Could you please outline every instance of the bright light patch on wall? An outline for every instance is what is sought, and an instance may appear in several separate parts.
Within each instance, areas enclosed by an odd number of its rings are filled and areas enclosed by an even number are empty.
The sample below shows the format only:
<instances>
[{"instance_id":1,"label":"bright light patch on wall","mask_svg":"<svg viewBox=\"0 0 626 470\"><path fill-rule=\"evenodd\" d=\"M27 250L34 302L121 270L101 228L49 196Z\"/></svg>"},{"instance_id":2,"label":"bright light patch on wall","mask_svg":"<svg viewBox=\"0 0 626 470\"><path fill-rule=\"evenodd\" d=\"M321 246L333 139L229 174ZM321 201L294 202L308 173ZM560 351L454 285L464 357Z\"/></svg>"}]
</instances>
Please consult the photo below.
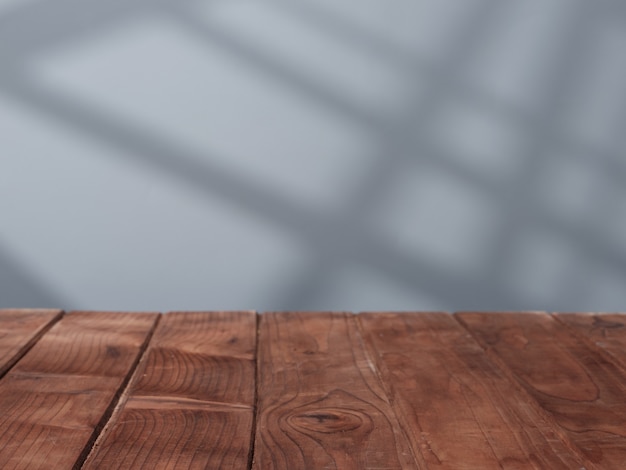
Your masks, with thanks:
<instances>
[{"instance_id":1,"label":"bright light patch on wall","mask_svg":"<svg viewBox=\"0 0 626 470\"><path fill-rule=\"evenodd\" d=\"M311 256L296 234L219 195L209 197L180 182L137 162L114 146L99 145L90 138L48 121L7 101L0 106L0 127L8 132L4 143L11 146L13 159L0 160L0 209L2 220L0 239L24 268L37 273L57 292L72 302L68 307L114 309L158 309L255 308L268 301L268 295L280 288L308 265Z\"/></svg>"},{"instance_id":2,"label":"bright light patch on wall","mask_svg":"<svg viewBox=\"0 0 626 470\"><path fill-rule=\"evenodd\" d=\"M285 86L280 80L241 59L226 46L185 33L171 23L147 20L136 24L130 24L111 35L84 42L33 63L30 69L40 86L68 100L78 100L89 105L97 113L124 126L143 139L167 142L180 150L171 158L192 159L204 165L209 173L212 166L246 182L265 185L278 195L317 209L334 209L356 183L361 171L367 170L367 149L372 145L368 130L328 109L311 97Z\"/></svg>"}]
</instances>

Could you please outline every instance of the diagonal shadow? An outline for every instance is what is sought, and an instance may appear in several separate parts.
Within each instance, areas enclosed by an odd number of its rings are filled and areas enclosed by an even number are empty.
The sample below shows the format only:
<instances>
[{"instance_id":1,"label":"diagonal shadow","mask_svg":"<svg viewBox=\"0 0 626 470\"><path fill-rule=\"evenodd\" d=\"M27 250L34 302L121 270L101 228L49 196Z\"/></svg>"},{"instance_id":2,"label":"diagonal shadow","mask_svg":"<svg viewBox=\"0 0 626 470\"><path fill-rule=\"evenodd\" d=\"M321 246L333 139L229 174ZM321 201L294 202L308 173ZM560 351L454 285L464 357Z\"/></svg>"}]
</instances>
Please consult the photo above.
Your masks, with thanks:
<instances>
[{"instance_id":1,"label":"diagonal shadow","mask_svg":"<svg viewBox=\"0 0 626 470\"><path fill-rule=\"evenodd\" d=\"M346 211L354 221L365 221L371 207L375 201L381 198L401 172L405 171L407 163L418 159L423 162L429 160L442 164L440 159L435 160L434 155L424 149L427 140L424 134L425 125L438 110L442 102L456 85L449 77L456 77L458 73L472 57L472 53L480 47L487 37L488 27L497 17L501 3L493 0L485 0L466 21L463 28L457 34L450 49L444 53L445 63L440 65L436 75L430 75L427 89L410 97L406 106L408 111L390 120L384 127L379 139L380 144L375 155L374 164L353 195ZM327 279L327 273L336 269L339 265L339 260L331 256L321 256L315 266L295 285L289 287L285 308L291 305L306 305L315 298ZM421 67L416 67L410 75L417 77L421 74ZM421 288L421 284L414 282L411 288ZM482 189L485 185L476 185Z\"/></svg>"},{"instance_id":2,"label":"diagonal shadow","mask_svg":"<svg viewBox=\"0 0 626 470\"><path fill-rule=\"evenodd\" d=\"M525 221L529 222L528 218L518 216L515 210L510 210L511 205L530 217L530 221L573 241L605 265L616 268L621 272L626 271L626 256L616 248L608 248L606 243L593 230L575 225L563 218L536 207L528 199L528 182L534 181L545 162L545 146L563 146L581 153L582 149L572 142L563 140L559 127L559 109L567 101L568 91L578 70L580 53L586 44L585 36L593 27L588 17L596 11L588 4L586 11L581 4L579 10L574 12L575 19L570 26L569 31L564 34L566 47L558 57L562 60L557 64L546 93L545 107L532 122L525 122L524 127L531 131L530 150L526 154L526 167L517 177L513 188L490 189L491 194L515 194L510 200L508 196L500 206L502 210L500 236L503 250L497 250L487 265L488 276L483 283L501 289L507 265L501 262L520 236ZM376 188L384 189L389 185L408 158L397 157L394 151L410 149L412 143L421 155L442 158L427 145L427 136L402 135L402 127L413 120L410 116L399 124L400 132L388 138L390 142L406 142L406 149L396 146L385 149L378 159L381 165L372 172L370 184L364 183L362 195L357 194L354 200L361 204L361 211L365 214L370 201L376 200L380 195L376 193ZM294 292L287 306L305 304L315 298L330 270L337 265L337 258L325 257L317 262L315 269L297 285L289 287ZM444 92L455 95L451 82L448 87L435 87L426 94L430 98L425 105L417 106L417 121L424 123L437 107L437 100ZM450 76L455 76L455 69L462 69L462 59L467 60L469 53L461 47L455 60L454 53L446 55L456 66L447 71ZM624 175L624 167L615 164L615 160L605 149L604 156L613 169ZM472 43L470 33L461 44L466 46ZM388 177L386 185L381 176L386 168ZM569 298L573 298L573 291L584 292L574 287ZM482 183L482 189L491 185ZM540 156L543 160L535 159L536 154ZM523 115L523 119L527 121L529 116ZM498 269L493 267L499 264L503 265ZM573 279L568 285L574 285ZM353 210L360 210L357 205Z\"/></svg>"},{"instance_id":3,"label":"diagonal shadow","mask_svg":"<svg viewBox=\"0 0 626 470\"><path fill-rule=\"evenodd\" d=\"M201 38L201 40L222 47L234 57L268 74L282 85L325 105L340 114L371 128L378 128L381 124L381 120L366 109L346 99L337 91L322 87L304 73L284 66L278 61L241 41L235 36L217 28L209 28L188 8L194 0L176 2L165 0L113 0L105 2L86 2L79 0L57 0L50 2L43 0L0 15L0 73L16 73L25 59L45 52L64 43L74 43L82 36L106 32L131 18L151 13L164 14L168 20L174 20L183 26L186 32ZM92 3L99 5L94 10Z\"/></svg>"},{"instance_id":4,"label":"diagonal shadow","mask_svg":"<svg viewBox=\"0 0 626 470\"><path fill-rule=\"evenodd\" d=\"M147 164L171 177L175 177L211 197L221 197L253 215L262 217L281 227L308 245L313 252L319 255L327 253L332 257L358 263L364 263L384 273L395 282L410 288L417 284L433 296L450 300L459 305L474 305L474 299L492 294L490 290L477 283L468 282L459 274L446 272L441 268L415 254L407 254L370 235L358 220L343 217L335 218L309 210L281 197L250 181L243 181L216 167L201 162L208 155L193 155L184 152L156 136L145 136L138 130L68 100L51 94L30 84L24 79L8 81L6 77L0 82L2 88L23 104L96 138L106 144L125 151L116 155L128 162L129 157L139 163ZM494 300L506 304L522 302L513 293L503 291L499 297L492 296Z\"/></svg>"},{"instance_id":5,"label":"diagonal shadow","mask_svg":"<svg viewBox=\"0 0 626 470\"><path fill-rule=\"evenodd\" d=\"M392 130L382 136L392 142L391 148L384 147L379 158L380 164L362 186L364 192L355 194L355 203L346 214L333 217L311 211L293 204L254 182L242 180L201 162L207 155L192 155L155 136L148 136L81 105L39 89L10 67L5 69L6 73L2 83L13 98L111 145L129 151L135 161L153 166L171 177L175 177L211 197L217 195L234 202L243 209L278 224L308 243L321 260L312 277L306 277L300 284L306 289L302 294L295 289L294 298L298 306L315 294L314 286L335 267L350 261L365 263L381 271L399 284L412 288L419 284L420 289L465 308L474 306L477 299L492 299L496 306L522 305L521 300L515 293L502 288L496 293L483 281L468 280L455 273L447 272L414 254L409 255L368 234L362 220L371 202L378 197L372 189L382 190L392 184L401 162L395 155L409 152L415 144L413 135L405 129L412 115L400 117L392 127L385 121L381 127ZM242 42L232 41L229 35L209 30L190 15L168 7L168 11L178 11L177 18L199 37L219 44L235 55L335 110L374 129L380 128L381 121L338 95L327 91L297 72L290 71L270 57L262 55ZM108 22L98 23L96 14L93 23L104 29L132 13L155 7L156 2L134 1L125 6L120 2L109 4L102 15ZM5 47L6 57L21 58L23 53L41 52L41 38L52 41L57 33L63 41L73 38L58 26L56 33L50 31L31 43L27 34L23 36L26 46L12 55L11 47ZM452 79L434 88L430 93L432 104L418 107L415 117L423 121L438 105L438 98L442 93L454 94L456 87ZM611 258L623 269L623 258L615 257L615 252L605 248L592 232L581 235L571 234L583 245L602 254L608 263ZM449 172L464 171L440 154L435 160L436 149L430 149L425 141L418 141L417 147L433 164L442 165ZM564 234L572 228L545 215L545 222ZM479 189L498 194L502 190L490 187L475 177L473 184ZM537 127L544 126L546 135L554 135L553 118L541 122ZM85 8L74 0L64 0L62 5ZM444 68L444 75L453 76L454 69ZM544 220L531 211L536 220ZM459 52L459 61L466 52Z\"/></svg>"},{"instance_id":6,"label":"diagonal shadow","mask_svg":"<svg viewBox=\"0 0 626 470\"><path fill-rule=\"evenodd\" d=\"M23 60L67 43L75 43L80 37L108 31L138 15L159 12L170 16L185 24L186 31L225 50L232 55L264 72L273 79L357 122L384 136L397 130L388 124L388 120L379 118L352 103L339 94L328 90L305 75L286 66L252 45L247 44L226 31L208 27L197 19L188 9L197 0L185 0L174 3L167 0L112 0L98 5L96 9L82 0L57 0L53 2L42 1L23 4L0 15L0 73L13 74L20 71ZM445 82L447 95L473 103L511 121L519 127L532 130L545 125L536 114L492 95L463 81L446 66L447 60L443 65L406 54L402 54L403 63L395 64L413 74L426 76L432 83ZM338 26L346 27L342 35L354 42L366 39L364 31L352 31L344 20L334 25L335 20L326 13L299 2L287 5L283 0L268 0L276 3L291 12L306 13L313 12L312 18L305 18L326 33L329 29L336 35ZM622 158L613 152L580 142L572 142L570 136L565 136L557 126L550 126L552 133L558 144L574 151L584 146L587 153L591 152L612 162L620 162ZM383 59L393 55L394 49L380 41L370 41L361 45ZM423 145L423 136L405 133L406 146ZM626 172L626 165L614 164L616 171ZM439 154L436 160L445 159L447 155ZM401 158L398 154L392 158Z\"/></svg>"},{"instance_id":7,"label":"diagonal shadow","mask_svg":"<svg viewBox=\"0 0 626 470\"><path fill-rule=\"evenodd\" d=\"M143 155L142 161L158 166L170 176L174 174L197 186L205 189L210 188L211 195L219 194L242 205L255 213L263 213L270 221L282 221L288 228L295 221L301 220L297 225L300 236L318 248L317 253L323 253L338 242L336 232L325 229L328 233L323 236L314 227L334 227L332 222L311 214L299 219L294 214L301 214L303 209L293 206L285 208L285 201L272 195L260 187L254 187L248 182L239 182L213 168L209 171L197 163L203 156L193 156L182 162L180 149L173 148L166 142L155 142L153 137L141 137L137 132L129 130L128 126L119 126L74 103L70 103L65 99L60 99L44 92L17 75L12 77L5 77L4 86L17 96L33 105L45 108L49 114L56 118L63 117L67 121L89 133L96 134L108 142L131 150L134 156ZM354 230L346 230L348 235L342 236L349 240L355 234ZM334 257L342 251L333 248ZM401 254L395 257L407 260L405 255ZM379 258L373 262L380 264L383 260ZM434 276L423 274L430 279ZM355 245L349 241L350 247ZM395 262L396 267L402 265ZM412 280L417 276L411 275Z\"/></svg>"},{"instance_id":8,"label":"diagonal shadow","mask_svg":"<svg viewBox=\"0 0 626 470\"><path fill-rule=\"evenodd\" d=\"M21 2L0 12L0 57L5 66L9 63L13 64L19 60L43 53L52 48L75 43L84 37L106 33L118 25L133 19L138 15L148 13L156 3L150 0L112 0L104 2L73 0L39 0L30 2Z\"/></svg>"},{"instance_id":9,"label":"diagonal shadow","mask_svg":"<svg viewBox=\"0 0 626 470\"><path fill-rule=\"evenodd\" d=\"M39 280L34 277L29 271L22 266L6 251L0 247L0 308L48 308L55 307L68 309L73 306L58 293L46 286Z\"/></svg>"},{"instance_id":10,"label":"diagonal shadow","mask_svg":"<svg viewBox=\"0 0 626 470\"><path fill-rule=\"evenodd\" d=\"M557 121L546 122L541 113L502 99L483 89L466 81L461 75L449 70L449 61L444 58L449 54L443 54L443 61L419 57L409 51L389 44L383 39L374 37L372 33L330 13L318 5L312 2L281 0L265 0L274 4L301 21L305 21L316 27L321 34L330 35L340 41L347 42L363 51L372 55L374 59L388 63L389 67L416 76L422 76L431 82L443 81L447 83L446 95L451 98L462 101L507 120L515 127L534 133L539 129L549 132L556 145L576 157L580 154L591 155L602 160L604 165L608 165L607 172L612 174L617 173L626 179L626 163L618 149L607 148L583 141L565 133ZM421 149L427 137L419 133L413 137L406 134L407 146L415 145ZM595 15L602 13L606 15L608 5L601 5L598 1ZM459 60L468 63L468 58L460 54ZM435 160L448 157L440 153ZM423 154L430 155L433 149L429 148ZM397 154L390 157L401 159ZM373 130L380 131L384 126Z\"/></svg>"},{"instance_id":11,"label":"diagonal shadow","mask_svg":"<svg viewBox=\"0 0 626 470\"><path fill-rule=\"evenodd\" d=\"M487 265L491 279L502 279L509 268L510 256L519 238L523 236L528 227L540 225L539 220L549 228L551 219L539 219L536 215L537 211L529 190L540 175L547 159L557 143L553 138L554 134L552 130L561 119L567 107L568 102L574 91L575 81L578 72L584 64L590 37L594 29L594 19L598 9L593 3L580 0L572 7L572 16L561 38L562 49L555 55L558 59L552 66L552 72L546 81L542 94L542 110L533 134L526 139L523 154L524 167L519 170L513 183L505 194L503 209L499 220L498 239L492 249ZM597 236L587 233L584 240L577 236L579 242L593 243L598 243ZM582 292L580 288L570 288L569 299L583 300L577 297ZM564 230L560 233L571 239L571 232Z\"/></svg>"}]
</instances>

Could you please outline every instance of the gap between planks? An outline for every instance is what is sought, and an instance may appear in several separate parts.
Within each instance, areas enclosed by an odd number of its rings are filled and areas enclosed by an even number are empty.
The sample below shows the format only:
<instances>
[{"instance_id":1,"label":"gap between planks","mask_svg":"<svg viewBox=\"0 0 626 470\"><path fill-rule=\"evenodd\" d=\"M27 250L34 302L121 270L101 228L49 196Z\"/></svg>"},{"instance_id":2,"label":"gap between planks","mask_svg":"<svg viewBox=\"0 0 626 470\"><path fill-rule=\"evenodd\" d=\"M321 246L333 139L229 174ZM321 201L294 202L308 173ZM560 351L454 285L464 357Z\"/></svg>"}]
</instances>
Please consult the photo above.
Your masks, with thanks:
<instances>
[{"instance_id":1,"label":"gap between planks","mask_svg":"<svg viewBox=\"0 0 626 470\"><path fill-rule=\"evenodd\" d=\"M606 318L626 320L626 314L608 313L585 313L587 314L557 312L550 314L554 319L588 347L602 356L608 361L613 363L618 367L626 374L626 351L622 344L616 345L606 344L602 346L595 341L590 337L590 332L584 334L581 329L574 326L575 322L570 320L579 317L586 317L594 319L592 325L588 325L593 329L597 327L605 334L605 328L611 329L616 328L625 328L624 324L619 322L614 322L603 320Z\"/></svg>"},{"instance_id":2,"label":"gap between planks","mask_svg":"<svg viewBox=\"0 0 626 470\"><path fill-rule=\"evenodd\" d=\"M257 316L255 312L171 312L164 315L113 414L84 463L83 468L135 468L160 464L168 468L172 465L215 468L222 465L242 468L248 464L254 412L256 329ZM221 436L213 445L206 439L208 435ZM155 425L155 420L159 421L159 429L144 431ZM139 435L134 425L135 421L141 425Z\"/></svg>"},{"instance_id":3,"label":"gap between planks","mask_svg":"<svg viewBox=\"0 0 626 470\"><path fill-rule=\"evenodd\" d=\"M29 310L29 312L38 313L44 315L47 313L51 316L47 321L42 322L42 325L35 329L35 330L30 337L25 338L27 341L12 352L8 351L7 353L10 357L5 357L3 363L0 363L0 380L16 365L23 356L27 354L44 335L64 316L65 312L62 310L46 310L38 309L36 310ZM3 313L9 313L13 312L17 313L25 311L15 309L13 310L4 310Z\"/></svg>"},{"instance_id":4,"label":"gap between planks","mask_svg":"<svg viewBox=\"0 0 626 470\"><path fill-rule=\"evenodd\" d=\"M254 394L252 424L252 429L250 439L248 461L247 469L252 469L255 453L255 447L256 439L258 414L259 410L258 406L259 400L259 369L258 360L259 356L260 316L258 312L255 312L255 341L254 364L254 375L255 379L254 388Z\"/></svg>"},{"instance_id":5,"label":"gap between planks","mask_svg":"<svg viewBox=\"0 0 626 470\"><path fill-rule=\"evenodd\" d=\"M522 396L526 398L527 402L532 406L534 410L548 422L558 437L570 451L584 462L585 467L580 467L580 470L601 470L589 461L581 450L561 427L550 412L543 408L536 398L529 393L529 391L520 384L514 372L507 363L503 360L483 341L476 334L460 317L463 313L474 313L472 312L459 312L452 313L454 318L467 332L475 343L484 350L487 357L490 361L504 373L512 387ZM520 312L526 315L541 314L545 314L547 312L537 311ZM502 312L497 314L505 315L519 312Z\"/></svg>"},{"instance_id":6,"label":"gap between planks","mask_svg":"<svg viewBox=\"0 0 626 470\"><path fill-rule=\"evenodd\" d=\"M81 468L107 433L109 426L116 421L116 417L124 407L133 384L138 380L136 376L146 358L158 324L165 315L159 314L156 318L135 360L102 417L94 429L90 439L74 465L75 469ZM471 312L460 312L450 315L462 329L468 333L475 344L483 350L491 363L504 373L509 382L550 424L559 438L573 454L585 461L586 469L598 468L587 460L586 456L564 431L551 413L523 386L509 364L504 360L462 320L462 315ZM390 381L385 380L389 373L371 341L369 341L363 327L360 314L350 314L348 318L356 327L356 337L364 351L368 366L382 386L387 400L393 405L398 398L398 392ZM256 441L258 432L259 406L259 390L262 371L259 364L260 332L262 314L255 314L254 387L254 397L252 405L243 407L252 411L252 425L248 457L248 468L252 467L256 454ZM611 364L622 372L626 372L625 363L613 353L609 351L581 331L576 329L559 314L547 315L543 312L515 312L530 315L538 313L546 316L561 326L565 334L584 344L585 347ZM10 361L10 365L0 374L0 378L8 373L65 314L59 310L55 317L37 332L28 341ZM424 461L420 449L411 444L410 449L422 468L431 468ZM393 406L393 413L400 423L405 418L401 408ZM428 312L405 313L409 315L417 315ZM406 438L406 425L401 428Z\"/></svg>"},{"instance_id":7,"label":"gap between planks","mask_svg":"<svg viewBox=\"0 0 626 470\"><path fill-rule=\"evenodd\" d=\"M72 470L77 470L82 468L95 447L98 441L104 434L115 413L118 409L119 404L127 393L128 388L140 363L143 361L150 342L159 323L162 316L160 313L156 318L143 343L137 356L120 387L118 389L113 399L107 408L100 421L94 430L87 444L79 456Z\"/></svg>"},{"instance_id":8,"label":"gap between planks","mask_svg":"<svg viewBox=\"0 0 626 470\"><path fill-rule=\"evenodd\" d=\"M557 320L557 314L549 315L543 312L526 315L522 312L509 315L486 314L481 312L459 312L456 316L496 363L533 398L539 409L550 419L562 440L575 452L584 458L587 468L622 469L626 456L626 435L621 426L614 420L624 420L626 391L624 370L610 351L598 352L599 344L591 346L584 336L606 334L605 330L596 328L595 333L589 322L597 319L602 322L604 315L578 313L568 315L567 322L579 323L577 335L563 325L564 321ZM623 353L626 337L623 330L618 330L622 333L612 337L616 353ZM619 315L620 322L613 322L615 327L624 328L624 315Z\"/></svg>"},{"instance_id":9,"label":"gap between planks","mask_svg":"<svg viewBox=\"0 0 626 470\"><path fill-rule=\"evenodd\" d=\"M1 420L0 460L4 468L74 468L115 397L122 387L157 316L99 312L96 316L89 312L70 312L57 322L28 351L0 382ZM22 321L14 321L14 328L0 338L3 351L14 342L13 332L19 337L20 325L33 325L28 321L34 311L0 311L0 320L4 325L11 320L12 313L22 317Z\"/></svg>"}]
</instances>

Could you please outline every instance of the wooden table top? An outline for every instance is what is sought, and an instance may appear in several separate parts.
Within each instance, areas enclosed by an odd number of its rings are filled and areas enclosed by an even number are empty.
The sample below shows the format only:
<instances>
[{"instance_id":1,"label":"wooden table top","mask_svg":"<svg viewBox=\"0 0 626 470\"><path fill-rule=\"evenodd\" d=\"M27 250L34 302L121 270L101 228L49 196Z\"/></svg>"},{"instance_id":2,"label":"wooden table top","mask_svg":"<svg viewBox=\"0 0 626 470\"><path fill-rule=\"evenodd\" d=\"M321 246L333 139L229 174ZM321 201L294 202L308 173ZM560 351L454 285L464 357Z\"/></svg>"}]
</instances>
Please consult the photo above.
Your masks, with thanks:
<instances>
[{"instance_id":1,"label":"wooden table top","mask_svg":"<svg viewBox=\"0 0 626 470\"><path fill-rule=\"evenodd\" d=\"M63 312L48 310L0 310L0 469L137 469L399 469L626 469L626 316L617 314L473 313L327 313L177 312L162 315L154 313Z\"/></svg>"}]
</instances>

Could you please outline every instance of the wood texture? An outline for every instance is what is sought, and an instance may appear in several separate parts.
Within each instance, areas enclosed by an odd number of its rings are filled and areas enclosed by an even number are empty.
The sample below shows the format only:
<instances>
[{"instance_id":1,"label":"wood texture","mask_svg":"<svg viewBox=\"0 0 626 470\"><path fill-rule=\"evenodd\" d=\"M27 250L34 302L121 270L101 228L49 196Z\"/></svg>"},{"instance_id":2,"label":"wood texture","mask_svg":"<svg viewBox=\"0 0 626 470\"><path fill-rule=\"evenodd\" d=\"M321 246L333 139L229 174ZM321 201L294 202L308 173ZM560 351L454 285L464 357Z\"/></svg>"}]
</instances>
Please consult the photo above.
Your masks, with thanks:
<instances>
[{"instance_id":1,"label":"wood texture","mask_svg":"<svg viewBox=\"0 0 626 470\"><path fill-rule=\"evenodd\" d=\"M553 316L565 325L575 334L592 347L604 352L614 361L626 370L626 314L602 314L580 313L561 313Z\"/></svg>"},{"instance_id":2,"label":"wood texture","mask_svg":"<svg viewBox=\"0 0 626 470\"><path fill-rule=\"evenodd\" d=\"M371 313L356 315L341 313L276 313L257 316L252 312L178 312L165 315L126 313L74 312L62 317L60 311L0 310L0 365L6 372L0 379L0 469L202 469L206 468L303 469L568 469L583 470L626 469L626 315L609 314L481 313Z\"/></svg>"},{"instance_id":3,"label":"wood texture","mask_svg":"<svg viewBox=\"0 0 626 470\"><path fill-rule=\"evenodd\" d=\"M9 309L0 311L0 377L2 377L6 372L39 338L52 323L60 318L62 312L59 310L26 310Z\"/></svg>"},{"instance_id":4,"label":"wood texture","mask_svg":"<svg viewBox=\"0 0 626 470\"><path fill-rule=\"evenodd\" d=\"M111 314L73 313L67 315L50 329L32 349L11 369L0 383L0 469L68 469L80 462L82 454L100 425L136 360L155 320L156 315L140 314Z\"/></svg>"},{"instance_id":5,"label":"wood texture","mask_svg":"<svg viewBox=\"0 0 626 470\"><path fill-rule=\"evenodd\" d=\"M373 366L366 354L352 315L337 313L276 313L262 315L260 322L258 369L258 415L253 469L366 469L419 468L403 435Z\"/></svg>"},{"instance_id":6,"label":"wood texture","mask_svg":"<svg viewBox=\"0 0 626 470\"><path fill-rule=\"evenodd\" d=\"M497 314L463 313L457 316L490 353L495 361L510 369L513 378L520 383L554 421L582 454L598 468L623 470L626 462L626 378L622 370L597 351L570 334L561 324L547 314Z\"/></svg>"},{"instance_id":7,"label":"wood texture","mask_svg":"<svg viewBox=\"0 0 626 470\"><path fill-rule=\"evenodd\" d=\"M86 463L85 469L115 469L154 468L158 469L247 468L251 444L255 387L256 318L253 312L214 312L210 313L170 313L162 318L144 360L138 368L130 388Z\"/></svg>"},{"instance_id":8,"label":"wood texture","mask_svg":"<svg viewBox=\"0 0 626 470\"><path fill-rule=\"evenodd\" d=\"M461 470L514 468L525 469L579 469L584 465L557 436L553 425L534 409L528 397L513 386L504 373L488 359L483 350L450 315L443 313L424 313L418 315L396 314L360 314L359 318L365 337L373 346L382 375L391 390L397 414L415 449L421 451L428 468Z\"/></svg>"}]
</instances>

